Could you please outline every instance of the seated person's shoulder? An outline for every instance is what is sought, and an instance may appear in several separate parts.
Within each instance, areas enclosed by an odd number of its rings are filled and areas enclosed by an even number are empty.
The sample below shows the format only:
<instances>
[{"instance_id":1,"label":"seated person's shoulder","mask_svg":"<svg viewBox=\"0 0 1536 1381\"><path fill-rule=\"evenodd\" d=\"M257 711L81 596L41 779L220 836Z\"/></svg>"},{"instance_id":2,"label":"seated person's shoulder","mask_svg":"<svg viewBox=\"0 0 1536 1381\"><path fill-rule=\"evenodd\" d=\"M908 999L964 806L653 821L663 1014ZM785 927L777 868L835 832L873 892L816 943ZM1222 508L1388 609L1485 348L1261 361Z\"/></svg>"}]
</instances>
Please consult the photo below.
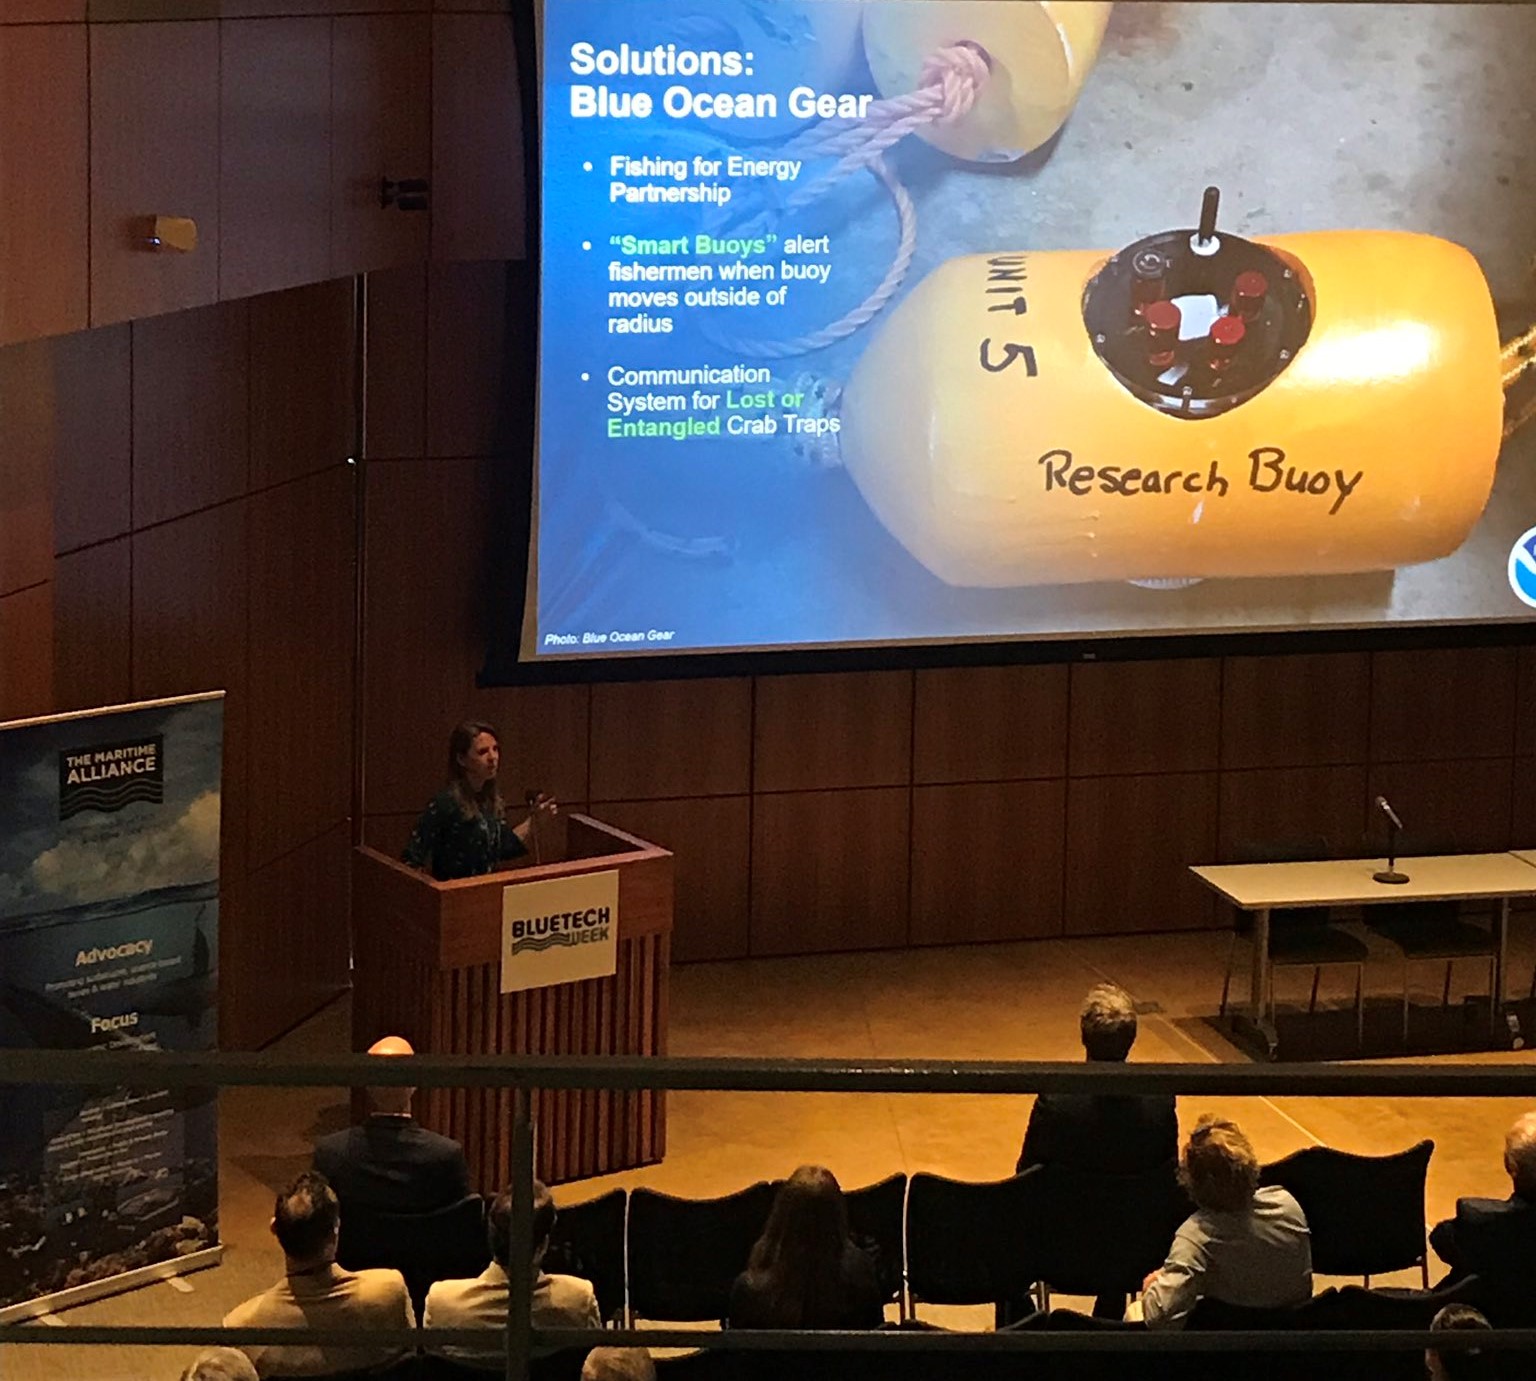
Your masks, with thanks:
<instances>
[{"instance_id":1,"label":"seated person's shoulder","mask_svg":"<svg viewBox=\"0 0 1536 1381\"><path fill-rule=\"evenodd\" d=\"M368 1268L349 1273L353 1292L369 1300L394 1301L409 1294L404 1279L398 1270L386 1268Z\"/></svg>"},{"instance_id":2,"label":"seated person's shoulder","mask_svg":"<svg viewBox=\"0 0 1536 1381\"><path fill-rule=\"evenodd\" d=\"M1518 1198L1500 1199L1468 1197L1457 1200L1456 1212L1458 1219L1518 1218L1527 1216L1536 1224L1536 1206Z\"/></svg>"},{"instance_id":3,"label":"seated person's shoulder","mask_svg":"<svg viewBox=\"0 0 1536 1381\"><path fill-rule=\"evenodd\" d=\"M571 1275L559 1274L548 1274L546 1279L551 1301L558 1306L563 1306L568 1303L580 1306L595 1298L595 1292L591 1282L583 1278Z\"/></svg>"}]
</instances>

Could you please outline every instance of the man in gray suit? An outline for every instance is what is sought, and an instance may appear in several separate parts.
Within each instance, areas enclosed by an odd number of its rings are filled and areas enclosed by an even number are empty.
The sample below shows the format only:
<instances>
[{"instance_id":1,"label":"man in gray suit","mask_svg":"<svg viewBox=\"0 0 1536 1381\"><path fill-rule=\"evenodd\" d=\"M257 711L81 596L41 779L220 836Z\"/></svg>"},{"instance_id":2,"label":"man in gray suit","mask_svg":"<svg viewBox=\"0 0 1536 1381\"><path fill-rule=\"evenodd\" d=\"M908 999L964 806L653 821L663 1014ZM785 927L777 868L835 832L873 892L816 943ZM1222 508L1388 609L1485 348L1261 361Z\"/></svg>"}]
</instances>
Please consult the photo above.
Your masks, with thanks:
<instances>
[{"instance_id":1,"label":"man in gray suit","mask_svg":"<svg viewBox=\"0 0 1536 1381\"><path fill-rule=\"evenodd\" d=\"M504 1333L507 1324L509 1285L507 1271L510 1250L511 1222L510 1194L503 1192L492 1202L487 1221L492 1262L481 1275L472 1279L439 1281L431 1286L426 1299L422 1325L426 1330L487 1328L502 1334L479 1349L436 1345L429 1335L425 1342L427 1353L472 1366L496 1367L505 1362ZM592 1284L578 1277L545 1273L541 1268L556 1218L556 1208L547 1187L535 1180L532 1230L534 1281L531 1316L534 1328L600 1328L601 1318Z\"/></svg>"}]
</instances>

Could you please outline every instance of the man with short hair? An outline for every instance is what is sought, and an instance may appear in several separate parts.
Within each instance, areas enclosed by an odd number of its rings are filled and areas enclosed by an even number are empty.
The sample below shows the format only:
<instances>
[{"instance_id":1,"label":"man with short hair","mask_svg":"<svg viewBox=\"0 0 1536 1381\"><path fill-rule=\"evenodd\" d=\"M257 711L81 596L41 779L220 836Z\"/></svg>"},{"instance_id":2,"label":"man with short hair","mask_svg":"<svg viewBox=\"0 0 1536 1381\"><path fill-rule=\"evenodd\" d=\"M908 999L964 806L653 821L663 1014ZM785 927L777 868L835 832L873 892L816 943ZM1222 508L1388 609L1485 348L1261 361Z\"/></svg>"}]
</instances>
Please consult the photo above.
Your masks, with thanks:
<instances>
[{"instance_id":1,"label":"man with short hair","mask_svg":"<svg viewBox=\"0 0 1536 1381\"><path fill-rule=\"evenodd\" d=\"M415 1317L403 1278L394 1270L345 1271L334 1263L340 1216L337 1197L323 1176L312 1171L301 1174L277 1197L270 1229L285 1253L285 1279L239 1306L224 1318L225 1327L284 1328L349 1328L401 1331L415 1329ZM244 1348L260 1378L318 1376L387 1366L409 1355L410 1346L395 1343L351 1346L316 1345L297 1341L278 1345L255 1344Z\"/></svg>"},{"instance_id":2,"label":"man with short hair","mask_svg":"<svg viewBox=\"0 0 1536 1381\"><path fill-rule=\"evenodd\" d=\"M1425 1363L1431 1381L1487 1381L1497 1373L1497 1354L1490 1354L1476 1347L1441 1350L1433 1348L1426 1350ZM1462 1303L1444 1306L1431 1321L1431 1332L1474 1332L1491 1331L1490 1321L1477 1309Z\"/></svg>"},{"instance_id":3,"label":"man with short hair","mask_svg":"<svg viewBox=\"0 0 1536 1381\"><path fill-rule=\"evenodd\" d=\"M259 1381L258 1374L248 1357L241 1350L225 1347L214 1347L205 1350L194 1359L182 1374L181 1381Z\"/></svg>"},{"instance_id":4,"label":"man with short hair","mask_svg":"<svg viewBox=\"0 0 1536 1381\"><path fill-rule=\"evenodd\" d=\"M1041 1094L1036 1098L1015 1170L1019 1173L1034 1165L1057 1165L1093 1173L1136 1174L1174 1163L1178 1154L1178 1125L1174 1095L1117 1095ZM1116 985L1103 982L1090 990L1080 1012L1080 1033L1087 1061L1097 1063L1125 1062L1137 1035L1137 1017L1132 997Z\"/></svg>"},{"instance_id":5,"label":"man with short hair","mask_svg":"<svg viewBox=\"0 0 1536 1381\"><path fill-rule=\"evenodd\" d=\"M1512 1192L1508 1199L1459 1198L1454 1218L1438 1223L1430 1234L1430 1244L1456 1277L1475 1274L1486 1285L1498 1286L1507 1283L1527 1292L1536 1290L1536 1111L1521 1116L1506 1132L1503 1165L1511 1180Z\"/></svg>"},{"instance_id":6,"label":"man with short hair","mask_svg":"<svg viewBox=\"0 0 1536 1381\"><path fill-rule=\"evenodd\" d=\"M582 1369L580 1381L656 1381L657 1373L649 1351L643 1348L616 1348L604 1347L595 1349L587 1356Z\"/></svg>"},{"instance_id":7,"label":"man with short hair","mask_svg":"<svg viewBox=\"0 0 1536 1381\"><path fill-rule=\"evenodd\" d=\"M407 1087L376 1087L367 1089L368 1116L362 1124L320 1139L315 1146L314 1169L327 1177L345 1210L359 1208L398 1214L429 1213L458 1203L470 1194L469 1174L462 1148L456 1141L420 1126L412 1115L414 1089ZM367 1053L383 1057L414 1055L410 1043L398 1036L388 1036L375 1043Z\"/></svg>"},{"instance_id":8,"label":"man with short hair","mask_svg":"<svg viewBox=\"0 0 1536 1381\"><path fill-rule=\"evenodd\" d=\"M511 1242L511 1195L503 1191L492 1203L488 1217L488 1238L493 1261L481 1275L472 1279L439 1281L432 1285L426 1298L422 1326L428 1333L425 1344L428 1353L473 1366L495 1366L505 1359L504 1336L482 1348L433 1345L430 1330L492 1328L503 1333L507 1325L509 1286L507 1271ZM541 1269L556 1219L556 1207L547 1187L535 1180L532 1226L534 1284L532 1294L531 1320L534 1328L600 1328L602 1321L592 1285L579 1277L545 1273Z\"/></svg>"}]
</instances>

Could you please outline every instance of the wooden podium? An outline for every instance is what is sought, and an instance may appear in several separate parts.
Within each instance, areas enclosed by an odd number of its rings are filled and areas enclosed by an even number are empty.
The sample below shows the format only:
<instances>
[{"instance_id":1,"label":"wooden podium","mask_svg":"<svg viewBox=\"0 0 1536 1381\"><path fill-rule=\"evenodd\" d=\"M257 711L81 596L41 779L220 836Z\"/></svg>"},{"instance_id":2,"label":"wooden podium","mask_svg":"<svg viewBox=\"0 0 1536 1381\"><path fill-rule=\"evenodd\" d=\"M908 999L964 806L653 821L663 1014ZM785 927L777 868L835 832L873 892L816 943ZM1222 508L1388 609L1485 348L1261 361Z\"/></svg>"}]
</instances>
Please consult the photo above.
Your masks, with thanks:
<instances>
[{"instance_id":1,"label":"wooden podium","mask_svg":"<svg viewBox=\"0 0 1536 1381\"><path fill-rule=\"evenodd\" d=\"M665 1055L668 983L673 900L672 853L580 814L557 817L539 832L542 862L523 860L509 871L442 884L369 847L354 849L353 890L355 925L352 1025L353 1048L361 1052L385 1034L404 1035L421 1054ZM611 869L619 874L617 970L614 976L504 994L499 990L503 891L527 882ZM665 1151L665 1095L662 1091L536 1090L531 1096L537 1174L551 1185L660 1161ZM491 1194L507 1185L513 1094L505 1089L437 1089L419 1093L417 1113L424 1124L462 1142L475 1188Z\"/></svg>"}]
</instances>

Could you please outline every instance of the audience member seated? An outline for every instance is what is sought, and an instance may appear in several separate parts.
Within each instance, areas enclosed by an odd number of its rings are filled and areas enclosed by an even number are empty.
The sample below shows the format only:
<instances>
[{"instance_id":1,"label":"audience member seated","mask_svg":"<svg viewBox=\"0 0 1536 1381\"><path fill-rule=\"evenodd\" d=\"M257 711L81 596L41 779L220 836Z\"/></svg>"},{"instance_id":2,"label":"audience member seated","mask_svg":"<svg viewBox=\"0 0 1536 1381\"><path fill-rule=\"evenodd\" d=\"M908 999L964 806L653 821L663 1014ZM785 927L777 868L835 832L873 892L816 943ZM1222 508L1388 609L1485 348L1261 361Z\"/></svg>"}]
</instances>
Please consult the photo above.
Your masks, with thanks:
<instances>
[{"instance_id":1,"label":"audience member seated","mask_svg":"<svg viewBox=\"0 0 1536 1381\"><path fill-rule=\"evenodd\" d=\"M581 1381L656 1381L657 1372L649 1351L643 1348L604 1348L593 1349L586 1358L581 1373Z\"/></svg>"},{"instance_id":2,"label":"audience member seated","mask_svg":"<svg viewBox=\"0 0 1536 1381\"><path fill-rule=\"evenodd\" d=\"M345 1210L354 1206L394 1214L427 1213L456 1204L471 1193L465 1156L458 1142L420 1126L412 1116L413 1089L406 1087L369 1088L368 1092L369 1115L362 1124L320 1139L315 1146L314 1169L327 1178ZM375 1043L368 1053L380 1056L410 1056L415 1051L402 1037L389 1036Z\"/></svg>"},{"instance_id":3,"label":"audience member seated","mask_svg":"<svg viewBox=\"0 0 1536 1381\"><path fill-rule=\"evenodd\" d=\"M1430 1381L1487 1381L1496 1375L1498 1355L1474 1348L1439 1351L1431 1347L1424 1356ZM1454 1304L1441 1309L1431 1322L1431 1331L1490 1331L1491 1326L1487 1318L1476 1309L1466 1305Z\"/></svg>"},{"instance_id":4,"label":"audience member seated","mask_svg":"<svg viewBox=\"0 0 1536 1381\"><path fill-rule=\"evenodd\" d=\"M1208 1297L1230 1305L1260 1309L1278 1309L1298 1305L1310 1297L1312 1285L1310 1238L1305 1216L1295 1198L1279 1187L1259 1188L1259 1164L1250 1142L1233 1122L1205 1115L1190 1135L1181 1157L1181 1177L1197 1209L1178 1230L1165 1264L1146 1279L1143 1295L1127 1313L1152 1328L1181 1327L1198 1300Z\"/></svg>"},{"instance_id":5,"label":"audience member seated","mask_svg":"<svg viewBox=\"0 0 1536 1381\"><path fill-rule=\"evenodd\" d=\"M1431 1246L1452 1271L1452 1279L1475 1274L1486 1284L1496 1286L1520 1275L1522 1285L1536 1291L1536 1175L1536 1111L1520 1117L1505 1135L1504 1166L1510 1177L1513 1192L1507 1199L1459 1198L1455 1218L1436 1224L1430 1235Z\"/></svg>"},{"instance_id":6,"label":"audience member seated","mask_svg":"<svg viewBox=\"0 0 1536 1381\"><path fill-rule=\"evenodd\" d=\"M846 1204L839 1183L828 1169L803 1165L780 1187L762 1234L752 1249L747 1268L732 1284L727 1324L732 1328L835 1329L878 1328L883 1322L882 1294L873 1260L851 1240Z\"/></svg>"},{"instance_id":7,"label":"audience member seated","mask_svg":"<svg viewBox=\"0 0 1536 1381\"><path fill-rule=\"evenodd\" d=\"M258 1373L246 1354L236 1349L224 1347L213 1347L205 1350L197 1356L182 1374L181 1381L259 1381Z\"/></svg>"},{"instance_id":8,"label":"audience member seated","mask_svg":"<svg viewBox=\"0 0 1536 1381\"><path fill-rule=\"evenodd\" d=\"M403 1278L393 1270L347 1271L334 1264L340 1217L337 1197L323 1176L312 1171L302 1174L277 1197L271 1230L285 1254L285 1280L237 1307L224 1320L225 1327L415 1329L415 1318ZM298 1342L279 1345L252 1345L245 1348L260 1377L310 1377L389 1366L405 1357L411 1349L394 1344L350 1347L321 1346Z\"/></svg>"},{"instance_id":9,"label":"audience member seated","mask_svg":"<svg viewBox=\"0 0 1536 1381\"><path fill-rule=\"evenodd\" d=\"M1174 1095L1119 1095L1041 1094L1034 1103L1016 1168L1017 1173L1036 1165L1060 1165L1095 1173L1137 1174L1171 1162L1178 1156L1178 1127ZM1080 1012L1081 1040L1088 1062L1121 1063L1126 1060L1137 1036L1137 1018L1132 998L1122 989L1109 983L1091 988Z\"/></svg>"},{"instance_id":10,"label":"audience member seated","mask_svg":"<svg viewBox=\"0 0 1536 1381\"><path fill-rule=\"evenodd\" d=\"M474 1279L438 1281L427 1293L423 1319L424 1329L506 1329L509 1292L508 1268L511 1240L511 1196L504 1192L493 1201L488 1216L488 1233L492 1262L482 1274ZM544 1273L541 1266L556 1220L556 1207L547 1188L535 1180L532 1228L534 1282L531 1314L532 1326L543 1329L602 1327L594 1289L589 1282L574 1276ZM438 1346L427 1336L426 1352L475 1367L500 1368L505 1360L504 1338L488 1339L485 1348Z\"/></svg>"}]
</instances>

